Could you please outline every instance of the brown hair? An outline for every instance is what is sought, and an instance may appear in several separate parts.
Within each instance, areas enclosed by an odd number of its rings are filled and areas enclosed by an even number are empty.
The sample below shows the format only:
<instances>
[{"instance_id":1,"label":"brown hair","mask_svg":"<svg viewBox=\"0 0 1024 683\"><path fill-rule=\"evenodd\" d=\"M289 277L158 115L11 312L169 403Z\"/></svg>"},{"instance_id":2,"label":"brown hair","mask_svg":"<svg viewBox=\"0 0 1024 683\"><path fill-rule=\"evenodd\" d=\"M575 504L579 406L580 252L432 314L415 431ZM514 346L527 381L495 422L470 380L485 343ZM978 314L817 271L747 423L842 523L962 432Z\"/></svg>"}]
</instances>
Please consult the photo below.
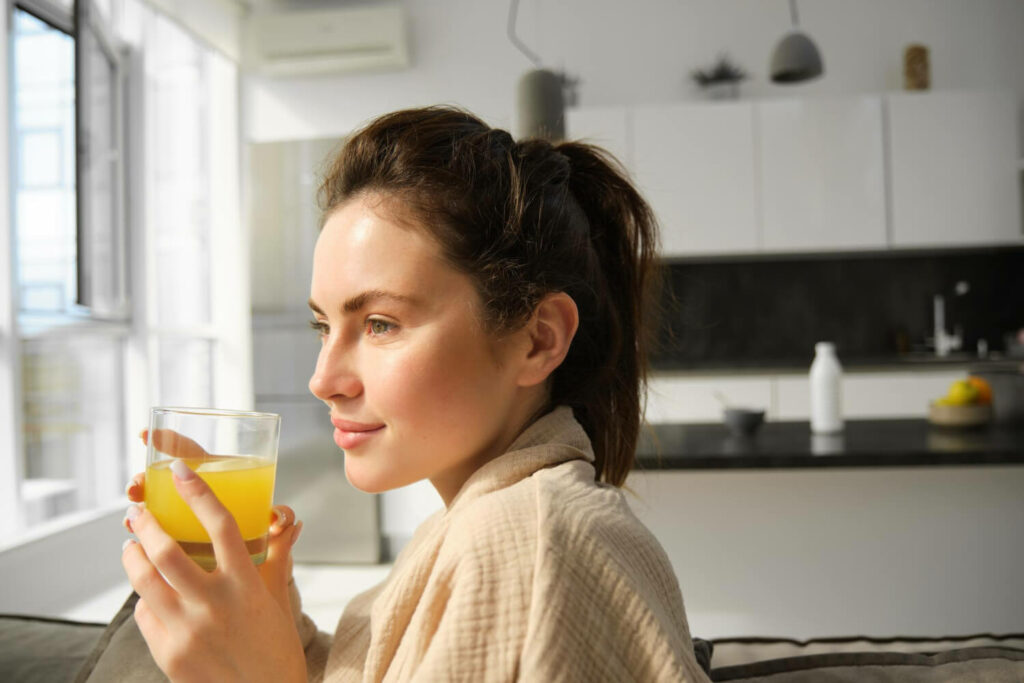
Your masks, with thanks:
<instances>
[{"instance_id":1,"label":"brown hair","mask_svg":"<svg viewBox=\"0 0 1024 683\"><path fill-rule=\"evenodd\" d=\"M437 239L450 263L473 278L484 305L486 325L492 331L510 330L526 322L544 294L563 291L576 302L581 322L564 361L550 379L550 404L569 405L592 441L598 478L621 487L633 464L643 408L654 283L653 272L657 233L653 214L612 156L597 147L575 142L553 143L534 139L515 142L506 131L491 128L467 112L446 106L398 111L376 119L351 137L327 171L318 193L325 220L335 207L362 193L376 193L398 200Z\"/></svg>"}]
</instances>

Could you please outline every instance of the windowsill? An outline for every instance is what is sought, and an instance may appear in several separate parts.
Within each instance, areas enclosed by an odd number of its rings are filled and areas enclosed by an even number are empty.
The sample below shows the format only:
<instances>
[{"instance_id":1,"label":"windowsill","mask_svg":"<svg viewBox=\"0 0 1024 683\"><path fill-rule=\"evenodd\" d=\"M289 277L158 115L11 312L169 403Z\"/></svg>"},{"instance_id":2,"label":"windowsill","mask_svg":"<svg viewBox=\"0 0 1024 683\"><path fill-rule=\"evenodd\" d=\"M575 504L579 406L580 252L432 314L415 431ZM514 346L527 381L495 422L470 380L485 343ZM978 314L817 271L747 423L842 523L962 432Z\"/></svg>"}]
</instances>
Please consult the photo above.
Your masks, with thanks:
<instances>
[{"instance_id":1,"label":"windowsill","mask_svg":"<svg viewBox=\"0 0 1024 683\"><path fill-rule=\"evenodd\" d=\"M0 541L0 556L8 552L17 550L24 546L44 539L55 534L72 530L76 527L84 525L111 514L113 512L126 508L127 504L124 500L119 498L90 510L72 513L30 528L12 539Z\"/></svg>"},{"instance_id":2,"label":"windowsill","mask_svg":"<svg viewBox=\"0 0 1024 683\"><path fill-rule=\"evenodd\" d=\"M68 479L44 478L38 478L36 479L27 479L23 481L21 492L23 502L34 503L59 495L73 491L77 488L75 481Z\"/></svg>"}]
</instances>

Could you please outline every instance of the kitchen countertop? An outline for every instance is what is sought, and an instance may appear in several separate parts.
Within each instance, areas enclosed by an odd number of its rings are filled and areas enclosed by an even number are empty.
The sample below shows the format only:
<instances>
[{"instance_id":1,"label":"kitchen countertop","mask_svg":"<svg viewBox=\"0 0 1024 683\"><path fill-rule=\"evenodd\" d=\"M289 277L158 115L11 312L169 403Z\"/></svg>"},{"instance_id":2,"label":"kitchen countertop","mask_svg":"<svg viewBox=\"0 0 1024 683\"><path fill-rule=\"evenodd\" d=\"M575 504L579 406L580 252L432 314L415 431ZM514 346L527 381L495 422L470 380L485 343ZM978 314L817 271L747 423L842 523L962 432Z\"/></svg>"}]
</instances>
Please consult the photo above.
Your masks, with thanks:
<instances>
[{"instance_id":1,"label":"kitchen countertop","mask_svg":"<svg viewBox=\"0 0 1024 683\"><path fill-rule=\"evenodd\" d=\"M993 355L983 359L967 354L956 353L945 357L939 357L930 353L912 353L903 355L839 358L844 370L852 372L880 372L955 369L962 369L968 372L1020 370L1024 367L1024 359ZM651 363L653 374L670 374L679 373L695 376L703 375L786 374L807 374L813 357L801 358L765 360L761 359L735 359L726 363L715 361L704 361L698 362L664 358L655 360Z\"/></svg>"},{"instance_id":2,"label":"kitchen countertop","mask_svg":"<svg viewBox=\"0 0 1024 683\"><path fill-rule=\"evenodd\" d=\"M955 430L931 426L925 419L888 419L884 420L847 420L842 434L833 436L811 435L808 421L765 422L753 438L736 438L721 424L658 424L643 432L637 456L637 470L769 468L955 466L1024 464L1024 425L986 427L972 430Z\"/></svg>"}]
</instances>

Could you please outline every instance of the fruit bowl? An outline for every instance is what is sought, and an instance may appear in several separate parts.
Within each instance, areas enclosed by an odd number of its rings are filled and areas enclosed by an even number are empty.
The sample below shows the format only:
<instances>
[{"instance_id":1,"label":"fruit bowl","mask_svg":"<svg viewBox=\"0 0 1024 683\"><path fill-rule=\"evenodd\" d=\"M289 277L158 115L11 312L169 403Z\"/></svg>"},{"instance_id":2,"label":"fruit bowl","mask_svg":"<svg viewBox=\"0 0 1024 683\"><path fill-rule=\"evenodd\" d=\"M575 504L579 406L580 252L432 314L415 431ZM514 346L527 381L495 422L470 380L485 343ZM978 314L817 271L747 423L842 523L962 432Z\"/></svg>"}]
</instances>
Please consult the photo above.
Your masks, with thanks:
<instances>
[{"instance_id":1,"label":"fruit bowl","mask_svg":"<svg viewBox=\"0 0 1024 683\"><path fill-rule=\"evenodd\" d=\"M971 428L983 426L992 419L992 406L987 404L976 404L952 405L933 402L929 405L929 420L932 425L951 428Z\"/></svg>"}]
</instances>

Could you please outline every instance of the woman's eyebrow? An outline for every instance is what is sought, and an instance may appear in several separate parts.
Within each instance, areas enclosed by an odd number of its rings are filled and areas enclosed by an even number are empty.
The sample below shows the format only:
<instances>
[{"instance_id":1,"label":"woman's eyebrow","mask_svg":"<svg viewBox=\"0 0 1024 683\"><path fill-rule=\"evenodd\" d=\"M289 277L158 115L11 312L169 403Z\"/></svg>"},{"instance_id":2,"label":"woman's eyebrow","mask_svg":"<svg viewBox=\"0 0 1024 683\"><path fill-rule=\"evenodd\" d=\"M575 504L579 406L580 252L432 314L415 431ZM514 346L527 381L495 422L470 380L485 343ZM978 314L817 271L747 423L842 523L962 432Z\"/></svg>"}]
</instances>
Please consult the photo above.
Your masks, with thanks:
<instances>
[{"instance_id":1,"label":"woman's eyebrow","mask_svg":"<svg viewBox=\"0 0 1024 683\"><path fill-rule=\"evenodd\" d=\"M407 305L416 305L420 303L419 299L407 295L381 290L374 289L365 291L345 301L341 309L346 313L352 313L358 311L371 302L383 299L388 300ZM309 308L316 313L325 315L324 311L310 298L308 302Z\"/></svg>"}]
</instances>

